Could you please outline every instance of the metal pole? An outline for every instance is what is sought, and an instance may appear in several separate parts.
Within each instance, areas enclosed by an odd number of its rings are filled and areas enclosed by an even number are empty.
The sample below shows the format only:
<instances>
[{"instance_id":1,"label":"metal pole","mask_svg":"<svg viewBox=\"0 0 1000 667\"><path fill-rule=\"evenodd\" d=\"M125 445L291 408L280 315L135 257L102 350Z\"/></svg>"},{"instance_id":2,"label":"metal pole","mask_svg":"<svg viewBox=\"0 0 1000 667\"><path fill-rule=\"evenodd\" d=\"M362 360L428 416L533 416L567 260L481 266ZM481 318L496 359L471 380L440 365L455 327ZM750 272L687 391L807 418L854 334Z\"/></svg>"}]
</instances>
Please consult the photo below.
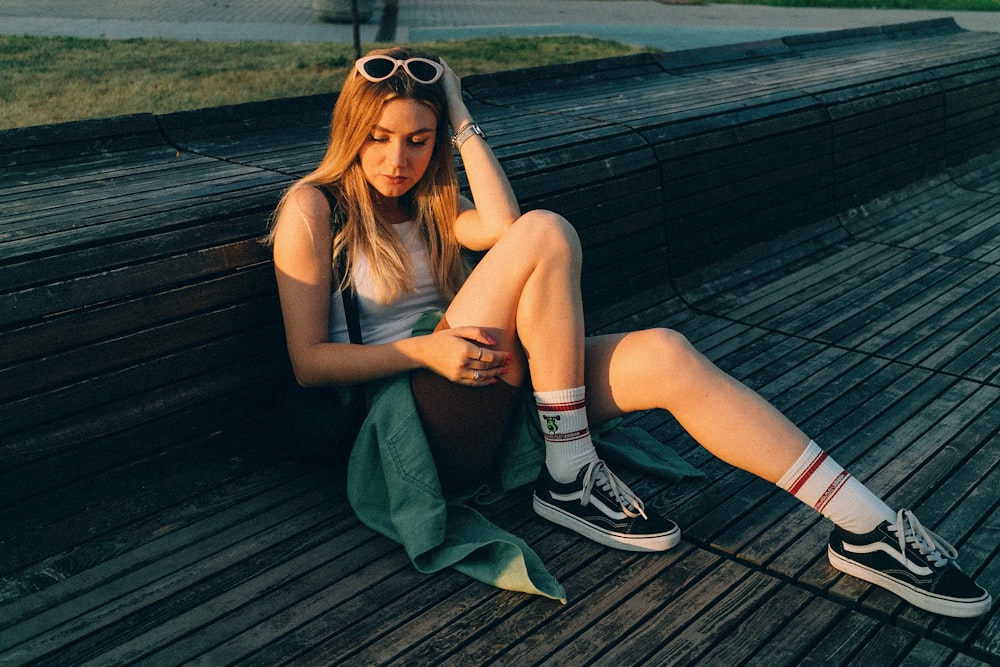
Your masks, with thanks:
<instances>
[{"instance_id":1,"label":"metal pole","mask_svg":"<svg viewBox=\"0 0 1000 667\"><path fill-rule=\"evenodd\" d=\"M359 59L362 55L360 37L360 31L357 0L351 0L351 6L353 29L353 39L355 54L355 59Z\"/></svg>"}]
</instances>

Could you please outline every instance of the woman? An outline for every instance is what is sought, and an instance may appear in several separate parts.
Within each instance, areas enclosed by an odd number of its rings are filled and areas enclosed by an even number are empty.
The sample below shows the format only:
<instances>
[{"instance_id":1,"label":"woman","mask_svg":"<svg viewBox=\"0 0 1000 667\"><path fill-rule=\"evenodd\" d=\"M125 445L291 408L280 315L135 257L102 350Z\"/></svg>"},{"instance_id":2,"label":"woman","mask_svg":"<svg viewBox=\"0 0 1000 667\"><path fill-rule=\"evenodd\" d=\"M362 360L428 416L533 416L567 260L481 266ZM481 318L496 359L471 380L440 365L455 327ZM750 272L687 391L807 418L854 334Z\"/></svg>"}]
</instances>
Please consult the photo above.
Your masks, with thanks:
<instances>
[{"instance_id":1,"label":"woman","mask_svg":"<svg viewBox=\"0 0 1000 667\"><path fill-rule=\"evenodd\" d=\"M532 501L538 515L611 547L653 551L670 549L681 536L676 524L655 514L598 459L588 427L637 410L667 409L699 443L720 459L778 485L835 522L828 555L834 567L886 588L921 608L956 617L988 612L992 598L955 566L955 548L923 527L909 510L892 511L766 401L716 368L675 331L659 329L585 338L580 289L581 247L570 223L546 210L522 213L506 176L462 98L459 78L438 58L397 47L361 58L345 83L334 112L330 144L319 167L294 185L280 203L271 236L289 353L297 380L304 386L351 385L407 375L442 487L453 493L470 488L488 476L509 431L519 388L531 384L544 441L544 463ZM365 345L348 344L338 293L350 282L358 292ZM430 336L409 335L426 311L445 311ZM463 160L472 200L459 196L451 145ZM486 252L467 276L461 250ZM345 276L336 276L333 259L343 251L347 258ZM322 188L332 194L334 212Z\"/></svg>"}]
</instances>

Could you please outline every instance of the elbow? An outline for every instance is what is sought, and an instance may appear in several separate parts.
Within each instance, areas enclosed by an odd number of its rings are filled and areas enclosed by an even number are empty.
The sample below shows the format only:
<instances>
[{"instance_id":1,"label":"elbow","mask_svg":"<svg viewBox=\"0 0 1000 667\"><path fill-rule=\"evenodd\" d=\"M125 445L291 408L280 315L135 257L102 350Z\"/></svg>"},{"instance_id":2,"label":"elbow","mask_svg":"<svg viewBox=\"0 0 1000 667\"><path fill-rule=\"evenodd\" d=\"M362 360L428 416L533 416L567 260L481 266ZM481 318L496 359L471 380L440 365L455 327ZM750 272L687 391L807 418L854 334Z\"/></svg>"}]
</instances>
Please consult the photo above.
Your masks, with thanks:
<instances>
[{"instance_id":1,"label":"elbow","mask_svg":"<svg viewBox=\"0 0 1000 667\"><path fill-rule=\"evenodd\" d=\"M293 363L293 375L297 384L301 387L306 389L322 387L330 383L325 382L315 373L311 372L307 369L296 367Z\"/></svg>"},{"instance_id":2,"label":"elbow","mask_svg":"<svg viewBox=\"0 0 1000 667\"><path fill-rule=\"evenodd\" d=\"M302 375L298 373L295 373L294 376L297 384L302 388L308 389L313 388L320 386L315 380L308 376Z\"/></svg>"},{"instance_id":3,"label":"elbow","mask_svg":"<svg viewBox=\"0 0 1000 667\"><path fill-rule=\"evenodd\" d=\"M291 354L290 358L293 376L297 384L303 388L316 388L328 383L324 382L320 376L316 371L315 366L306 360L302 359L302 355Z\"/></svg>"}]
</instances>

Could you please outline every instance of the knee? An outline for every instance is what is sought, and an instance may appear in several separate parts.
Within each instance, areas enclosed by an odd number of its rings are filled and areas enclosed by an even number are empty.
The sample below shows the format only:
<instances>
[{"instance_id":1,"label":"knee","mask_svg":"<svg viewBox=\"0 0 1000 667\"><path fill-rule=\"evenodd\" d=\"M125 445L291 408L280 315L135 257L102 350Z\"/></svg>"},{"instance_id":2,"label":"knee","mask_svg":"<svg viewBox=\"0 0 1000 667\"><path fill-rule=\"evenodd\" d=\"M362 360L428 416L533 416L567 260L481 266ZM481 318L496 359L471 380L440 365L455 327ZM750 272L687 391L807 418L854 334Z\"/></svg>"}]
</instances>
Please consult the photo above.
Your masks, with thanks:
<instances>
[{"instance_id":1,"label":"knee","mask_svg":"<svg viewBox=\"0 0 1000 667\"><path fill-rule=\"evenodd\" d=\"M665 377L682 378L693 372L698 372L704 368L706 360L696 349L684 335L674 330L665 328L655 328L645 332L650 339L643 344L654 353L650 358L650 368Z\"/></svg>"},{"instance_id":2,"label":"knee","mask_svg":"<svg viewBox=\"0 0 1000 667\"><path fill-rule=\"evenodd\" d=\"M581 260L582 250L578 234L570 222L563 217L553 212L545 210L533 210L524 214L516 221L514 229L524 235L531 247L537 249L545 256L554 257L569 258L577 262Z\"/></svg>"},{"instance_id":3,"label":"knee","mask_svg":"<svg viewBox=\"0 0 1000 667\"><path fill-rule=\"evenodd\" d=\"M652 328L628 333L611 349L608 358L608 380L617 406L625 412L654 408L659 408L673 411L697 394L704 385L705 360L683 334L667 328ZM601 383L597 376L591 377Z\"/></svg>"}]
</instances>

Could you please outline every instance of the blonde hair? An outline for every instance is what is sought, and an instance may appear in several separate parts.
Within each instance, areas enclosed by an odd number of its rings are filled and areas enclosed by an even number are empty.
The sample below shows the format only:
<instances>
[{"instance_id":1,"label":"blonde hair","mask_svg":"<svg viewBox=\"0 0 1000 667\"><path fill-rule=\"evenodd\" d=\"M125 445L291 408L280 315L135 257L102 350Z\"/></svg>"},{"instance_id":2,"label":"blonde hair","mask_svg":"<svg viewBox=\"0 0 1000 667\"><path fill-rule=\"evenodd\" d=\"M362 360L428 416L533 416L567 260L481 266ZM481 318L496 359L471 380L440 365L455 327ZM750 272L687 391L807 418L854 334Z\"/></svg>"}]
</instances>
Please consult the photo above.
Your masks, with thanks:
<instances>
[{"instance_id":1,"label":"blonde hair","mask_svg":"<svg viewBox=\"0 0 1000 667\"><path fill-rule=\"evenodd\" d=\"M274 220L294 192L303 186L326 187L336 199L339 228L334 235L331 251L331 263L346 248L347 270L339 278L341 289L348 284L356 258L364 253L369 263L377 302L388 304L414 289L411 262L403 244L388 222L376 217L369 185L358 160L359 151L381 116L385 103L398 98L413 99L427 105L437 117L435 144L432 158L422 179L407 195L418 232L428 251L430 265L437 286L448 300L453 298L465 277L460 248L454 234L454 223L458 210L458 181L451 153L445 96L440 82L430 85L416 83L401 69L384 81L373 83L351 71L340 93L333 112L330 137L326 152L316 169L292 185L279 202ZM410 49L396 47L372 52L402 59L418 56L439 59ZM268 239L273 242L274 228Z\"/></svg>"}]
</instances>

